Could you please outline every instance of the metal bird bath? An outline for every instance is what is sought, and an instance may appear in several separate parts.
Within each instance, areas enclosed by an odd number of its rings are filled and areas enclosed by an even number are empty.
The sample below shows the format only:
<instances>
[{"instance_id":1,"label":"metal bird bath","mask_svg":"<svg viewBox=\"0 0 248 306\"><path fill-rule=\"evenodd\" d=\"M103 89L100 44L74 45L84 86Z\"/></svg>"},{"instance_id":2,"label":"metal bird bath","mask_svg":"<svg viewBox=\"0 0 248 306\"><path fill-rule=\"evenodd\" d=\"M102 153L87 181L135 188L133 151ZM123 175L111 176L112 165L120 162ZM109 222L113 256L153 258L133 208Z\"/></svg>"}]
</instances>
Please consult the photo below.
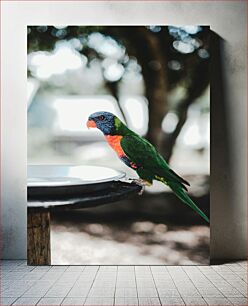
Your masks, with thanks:
<instances>
[{"instance_id":1,"label":"metal bird bath","mask_svg":"<svg viewBox=\"0 0 248 306\"><path fill-rule=\"evenodd\" d=\"M30 165L28 169L27 193L28 199L28 264L33 265L47 265L51 264L50 244L50 212L72 209L80 209L93 207L118 201L139 193L142 188L134 182L130 183L119 181L125 177L125 173L104 167L88 166L40 165Z\"/></svg>"}]
</instances>

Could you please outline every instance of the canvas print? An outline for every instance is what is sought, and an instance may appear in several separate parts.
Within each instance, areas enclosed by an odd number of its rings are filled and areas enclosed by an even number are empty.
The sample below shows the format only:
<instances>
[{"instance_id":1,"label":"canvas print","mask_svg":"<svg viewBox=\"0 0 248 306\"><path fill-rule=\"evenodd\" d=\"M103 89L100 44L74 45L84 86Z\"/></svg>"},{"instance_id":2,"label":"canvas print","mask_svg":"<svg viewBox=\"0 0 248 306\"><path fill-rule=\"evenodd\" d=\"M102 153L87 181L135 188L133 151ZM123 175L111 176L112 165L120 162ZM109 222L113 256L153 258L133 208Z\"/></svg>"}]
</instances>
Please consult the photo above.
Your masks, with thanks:
<instances>
[{"instance_id":1,"label":"canvas print","mask_svg":"<svg viewBox=\"0 0 248 306\"><path fill-rule=\"evenodd\" d=\"M148 25L140 26L111 26L29 25L27 29L27 102L28 134L28 163L27 168L28 263L36 265L86 265L148 265L176 265L209 264L210 222L209 218L210 202L210 175L209 171L210 141L210 27L201 25L173 26Z\"/></svg>"}]
</instances>

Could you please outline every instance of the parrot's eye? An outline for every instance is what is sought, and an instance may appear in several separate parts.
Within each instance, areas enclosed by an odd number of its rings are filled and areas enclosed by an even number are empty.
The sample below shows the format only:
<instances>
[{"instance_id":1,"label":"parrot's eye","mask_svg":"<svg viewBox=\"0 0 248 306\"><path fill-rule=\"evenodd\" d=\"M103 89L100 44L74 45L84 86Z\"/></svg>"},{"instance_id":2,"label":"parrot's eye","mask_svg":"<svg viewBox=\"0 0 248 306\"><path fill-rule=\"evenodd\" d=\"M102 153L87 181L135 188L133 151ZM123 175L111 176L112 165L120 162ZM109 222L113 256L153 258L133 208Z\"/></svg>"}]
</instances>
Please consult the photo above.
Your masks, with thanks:
<instances>
[{"instance_id":1,"label":"parrot's eye","mask_svg":"<svg viewBox=\"0 0 248 306\"><path fill-rule=\"evenodd\" d=\"M103 115L102 115L97 118L101 121L103 121L105 119Z\"/></svg>"}]
</instances>

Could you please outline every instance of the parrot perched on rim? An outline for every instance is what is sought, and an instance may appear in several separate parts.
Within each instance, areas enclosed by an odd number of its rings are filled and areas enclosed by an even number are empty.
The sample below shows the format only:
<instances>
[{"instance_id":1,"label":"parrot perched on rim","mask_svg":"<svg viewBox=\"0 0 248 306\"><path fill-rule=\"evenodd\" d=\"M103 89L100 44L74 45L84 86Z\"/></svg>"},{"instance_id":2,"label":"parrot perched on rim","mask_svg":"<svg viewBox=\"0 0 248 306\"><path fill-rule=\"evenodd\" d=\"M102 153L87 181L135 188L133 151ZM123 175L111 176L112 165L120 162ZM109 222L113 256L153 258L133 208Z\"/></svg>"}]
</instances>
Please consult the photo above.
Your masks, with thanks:
<instances>
[{"instance_id":1,"label":"parrot perched on rim","mask_svg":"<svg viewBox=\"0 0 248 306\"><path fill-rule=\"evenodd\" d=\"M96 112L90 115L87 122L87 128L98 128L104 135L107 142L117 154L121 161L125 163L129 167L136 171L140 178L143 185L152 185L153 180L159 181L169 186L178 198L193 209L195 211L207 222L209 222L209 218L204 213L192 200L186 193L187 189L185 185L189 186L189 183L174 172L152 144L131 130L116 116L109 112L102 111L100 112Z\"/></svg>"}]
</instances>

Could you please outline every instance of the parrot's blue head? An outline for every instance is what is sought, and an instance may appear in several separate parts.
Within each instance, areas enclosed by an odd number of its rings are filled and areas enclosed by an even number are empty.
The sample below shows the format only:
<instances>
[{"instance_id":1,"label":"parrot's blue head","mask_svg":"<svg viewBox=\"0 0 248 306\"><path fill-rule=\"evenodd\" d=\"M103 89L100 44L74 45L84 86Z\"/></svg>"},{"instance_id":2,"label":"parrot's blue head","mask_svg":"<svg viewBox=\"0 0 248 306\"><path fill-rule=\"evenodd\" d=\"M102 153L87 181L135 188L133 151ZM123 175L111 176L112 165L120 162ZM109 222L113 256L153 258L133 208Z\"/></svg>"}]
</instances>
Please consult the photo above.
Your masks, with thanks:
<instances>
[{"instance_id":1,"label":"parrot's blue head","mask_svg":"<svg viewBox=\"0 0 248 306\"><path fill-rule=\"evenodd\" d=\"M101 112L96 112L90 115L87 122L87 127L90 128L97 128L102 131L104 135L114 135L115 133L115 118L117 118L116 116L109 112L99 111Z\"/></svg>"}]
</instances>

